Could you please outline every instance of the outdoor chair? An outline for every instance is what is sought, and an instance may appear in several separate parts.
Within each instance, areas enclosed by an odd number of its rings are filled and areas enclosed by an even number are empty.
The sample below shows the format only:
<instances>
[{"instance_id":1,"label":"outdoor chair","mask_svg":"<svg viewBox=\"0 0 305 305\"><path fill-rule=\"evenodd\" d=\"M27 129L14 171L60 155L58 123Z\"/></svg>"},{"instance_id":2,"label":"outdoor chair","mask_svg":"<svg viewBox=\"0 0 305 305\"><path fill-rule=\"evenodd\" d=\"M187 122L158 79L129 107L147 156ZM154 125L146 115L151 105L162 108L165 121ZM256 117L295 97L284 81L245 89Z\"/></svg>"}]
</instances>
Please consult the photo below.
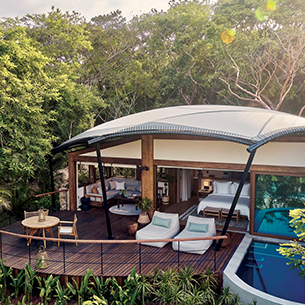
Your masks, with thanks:
<instances>
[{"instance_id":1,"label":"outdoor chair","mask_svg":"<svg viewBox=\"0 0 305 305\"><path fill-rule=\"evenodd\" d=\"M193 216L190 215L188 218L187 223L184 230L182 231L176 236L173 238L188 238L205 237L216 236L215 218L205 218ZM200 240L196 241L188 241L172 242L172 246L174 250L184 252L188 252L194 254L202 254L206 252L213 242L213 240Z\"/></svg>"},{"instance_id":2,"label":"outdoor chair","mask_svg":"<svg viewBox=\"0 0 305 305\"><path fill-rule=\"evenodd\" d=\"M179 214L163 213L164 212L155 211L153 217L152 222L148 224L148 225L141 229L136 232L136 239L139 240L152 239L150 240L157 239L169 239L174 237L178 233L180 229L179 218ZM153 246L161 248L169 242L146 242L140 244L144 245Z\"/></svg>"},{"instance_id":3,"label":"outdoor chair","mask_svg":"<svg viewBox=\"0 0 305 305\"><path fill-rule=\"evenodd\" d=\"M58 238L60 239L62 235L67 235L74 236L76 241L78 239L78 235L76 225L77 221L77 217L75 213L74 217L74 221L60 221L58 228ZM58 241L58 246L60 245L60 241ZM76 242L76 246L78 246L77 241L74 242ZM71 226L66 226L67 224ZM62 226L63 225L65 226Z\"/></svg>"}]
</instances>

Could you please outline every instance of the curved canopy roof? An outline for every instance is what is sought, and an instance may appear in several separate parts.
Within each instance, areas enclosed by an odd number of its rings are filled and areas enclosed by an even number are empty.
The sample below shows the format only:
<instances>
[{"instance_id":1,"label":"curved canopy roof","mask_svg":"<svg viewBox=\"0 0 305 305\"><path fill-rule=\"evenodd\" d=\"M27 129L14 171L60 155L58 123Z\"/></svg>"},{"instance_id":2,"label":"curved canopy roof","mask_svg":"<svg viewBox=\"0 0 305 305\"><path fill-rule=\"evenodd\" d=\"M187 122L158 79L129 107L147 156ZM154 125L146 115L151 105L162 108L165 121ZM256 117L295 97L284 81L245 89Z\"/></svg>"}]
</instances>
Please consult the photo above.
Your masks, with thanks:
<instances>
[{"instance_id":1,"label":"curved canopy roof","mask_svg":"<svg viewBox=\"0 0 305 305\"><path fill-rule=\"evenodd\" d=\"M93 144L97 142L103 142L132 135L141 134L152 134L157 133L168 134L195 135L219 138L243 144L249 146L248 152L272 140L282 136L301 132L305 132L305 118L281 112L249 107L210 105L192 105L190 106L181 106L162 108L141 112L107 122L90 129L74 137L53 149L52 153L55 153L76 147Z\"/></svg>"}]
</instances>

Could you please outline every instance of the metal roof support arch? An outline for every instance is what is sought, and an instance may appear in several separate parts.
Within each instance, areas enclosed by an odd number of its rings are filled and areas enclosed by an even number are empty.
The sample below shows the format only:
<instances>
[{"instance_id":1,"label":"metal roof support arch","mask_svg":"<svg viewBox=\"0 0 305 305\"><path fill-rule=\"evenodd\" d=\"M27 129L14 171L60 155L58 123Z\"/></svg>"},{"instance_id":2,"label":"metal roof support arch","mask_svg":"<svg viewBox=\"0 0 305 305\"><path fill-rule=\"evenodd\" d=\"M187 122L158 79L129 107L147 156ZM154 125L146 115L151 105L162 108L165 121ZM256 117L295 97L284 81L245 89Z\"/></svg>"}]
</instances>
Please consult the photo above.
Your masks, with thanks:
<instances>
[{"instance_id":1,"label":"metal roof support arch","mask_svg":"<svg viewBox=\"0 0 305 305\"><path fill-rule=\"evenodd\" d=\"M226 221L221 234L222 236L226 234L229 224L238 201L243 187L247 176L255 155L256 151L256 149L255 149L251 151L245 168L240 182L235 195L232 202ZM220 239L216 245L215 248L216 251L219 251L222 243L222 239Z\"/></svg>"},{"instance_id":2,"label":"metal roof support arch","mask_svg":"<svg viewBox=\"0 0 305 305\"><path fill-rule=\"evenodd\" d=\"M108 238L109 240L113 239L112 231L111 226L110 218L109 214L109 210L107 201L107 197L105 183L103 172L103 167L101 159L100 146L98 141L96 144L96 147L97 157L98 163L100 176L102 191L103 198L104 204L106 221L108 234Z\"/></svg>"}]
</instances>

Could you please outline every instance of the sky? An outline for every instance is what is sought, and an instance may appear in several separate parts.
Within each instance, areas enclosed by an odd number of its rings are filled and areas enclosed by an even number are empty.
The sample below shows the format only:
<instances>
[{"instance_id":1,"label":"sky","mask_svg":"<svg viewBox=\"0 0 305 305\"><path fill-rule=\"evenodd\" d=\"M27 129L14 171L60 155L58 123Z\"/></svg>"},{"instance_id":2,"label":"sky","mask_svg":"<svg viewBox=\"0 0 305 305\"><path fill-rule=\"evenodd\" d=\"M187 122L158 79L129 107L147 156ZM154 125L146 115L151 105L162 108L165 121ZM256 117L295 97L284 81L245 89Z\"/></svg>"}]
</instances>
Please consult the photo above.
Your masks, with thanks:
<instances>
[{"instance_id":1,"label":"sky","mask_svg":"<svg viewBox=\"0 0 305 305\"><path fill-rule=\"evenodd\" d=\"M169 7L168 0L98 0L0 0L0 17L22 17L27 14L40 13L46 13L51 10L52 5L64 12L68 11L72 12L74 10L82 14L88 21L95 16L107 14L118 9L122 11L123 16L130 20L135 15L140 15L149 12L153 7L159 11L163 10L166 11Z\"/></svg>"}]
</instances>

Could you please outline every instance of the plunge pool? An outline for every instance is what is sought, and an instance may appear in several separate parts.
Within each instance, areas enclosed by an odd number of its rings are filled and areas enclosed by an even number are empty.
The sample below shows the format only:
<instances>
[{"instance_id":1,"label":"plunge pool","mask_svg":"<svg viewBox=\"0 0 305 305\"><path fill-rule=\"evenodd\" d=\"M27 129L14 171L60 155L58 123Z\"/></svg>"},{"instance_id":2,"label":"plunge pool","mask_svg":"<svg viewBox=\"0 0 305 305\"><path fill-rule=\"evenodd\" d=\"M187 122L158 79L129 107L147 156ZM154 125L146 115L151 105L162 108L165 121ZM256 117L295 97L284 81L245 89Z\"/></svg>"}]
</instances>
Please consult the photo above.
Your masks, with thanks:
<instances>
[{"instance_id":1,"label":"plunge pool","mask_svg":"<svg viewBox=\"0 0 305 305\"><path fill-rule=\"evenodd\" d=\"M224 287L230 286L231 290L240 296L242 303L247 304L251 303L254 299L259 305L272 304L295 305L305 304L305 279L301 279L301 275L297 275L298 269L290 270L290 266L285 265L289 261L275 250L279 247L279 243L288 242L283 240L271 238L259 237L254 237L250 235L246 235L242 242L239 246L229 263L224 272Z\"/></svg>"}]
</instances>

